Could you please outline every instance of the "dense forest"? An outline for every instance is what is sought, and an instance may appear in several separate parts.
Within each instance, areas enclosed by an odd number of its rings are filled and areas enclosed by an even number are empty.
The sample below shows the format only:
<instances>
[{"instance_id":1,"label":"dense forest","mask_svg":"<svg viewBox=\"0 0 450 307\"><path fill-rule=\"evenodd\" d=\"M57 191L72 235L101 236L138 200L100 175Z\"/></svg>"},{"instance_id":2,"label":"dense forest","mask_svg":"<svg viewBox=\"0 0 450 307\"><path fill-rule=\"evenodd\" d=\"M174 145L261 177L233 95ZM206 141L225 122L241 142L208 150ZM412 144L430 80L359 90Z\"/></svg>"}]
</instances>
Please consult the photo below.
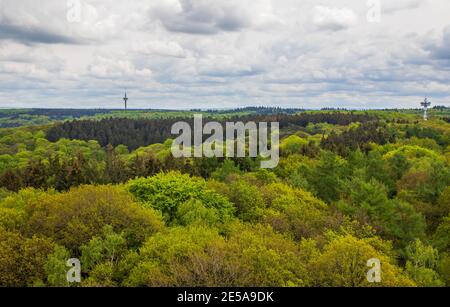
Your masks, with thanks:
<instances>
[{"instance_id":1,"label":"dense forest","mask_svg":"<svg viewBox=\"0 0 450 307\"><path fill-rule=\"evenodd\" d=\"M260 158L172 158L170 127L177 120L190 121L191 112L177 112L158 117L114 116L96 114L75 120L54 121L0 129L0 286L300 286L450 286L450 124L441 118L446 117L445 109L425 123L416 112L370 111L366 112L326 111L300 112L273 110L269 112L256 108L221 114L209 114L210 118L220 121L280 121L280 164L272 170L260 169ZM82 283L69 283L66 278L68 258L81 259ZM380 259L382 270L381 283L370 283L366 277L368 259Z\"/></svg>"},{"instance_id":2,"label":"dense forest","mask_svg":"<svg viewBox=\"0 0 450 307\"><path fill-rule=\"evenodd\" d=\"M55 142L62 138L70 139L89 140L96 140L102 147L110 144L114 146L125 145L131 150L157 143L161 143L171 137L171 128L173 124L179 121L186 121L193 127L193 118L175 117L173 118L143 119L111 118L99 120L85 120L69 121L54 125L47 133L47 139L52 142ZM303 128L310 124L324 123L335 125L348 125L354 122L366 122L375 118L366 114L340 113L316 113L318 114L305 113L290 115L280 113L267 115L264 111L264 115L258 114L242 116L230 116L218 121L224 125L225 121L236 122L279 122L281 129L290 127L299 128Z\"/></svg>"}]
</instances>

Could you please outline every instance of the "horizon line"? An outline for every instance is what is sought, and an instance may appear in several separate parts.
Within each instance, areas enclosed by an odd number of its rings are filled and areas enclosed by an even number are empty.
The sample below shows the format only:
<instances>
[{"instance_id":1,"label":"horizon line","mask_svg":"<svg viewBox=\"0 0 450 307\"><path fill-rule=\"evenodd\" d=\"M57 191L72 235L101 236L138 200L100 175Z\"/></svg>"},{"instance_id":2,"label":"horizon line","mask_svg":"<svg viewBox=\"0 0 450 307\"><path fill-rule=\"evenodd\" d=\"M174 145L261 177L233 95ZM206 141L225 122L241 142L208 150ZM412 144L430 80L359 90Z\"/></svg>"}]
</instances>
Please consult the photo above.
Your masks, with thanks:
<instances>
[{"instance_id":1,"label":"horizon line","mask_svg":"<svg viewBox=\"0 0 450 307\"><path fill-rule=\"evenodd\" d=\"M244 109L273 109L288 110L311 111L378 111L401 110L424 110L420 107L401 107L395 108L391 107L379 108L364 108L330 107L312 108L290 107L266 106L247 106L241 107L219 108L184 108L174 109L170 108L166 109L162 108L130 108L126 109L117 107L115 108L93 107L84 107L82 108L72 107L3 107L0 106L0 110L97 110L118 111L122 111L126 112L131 111L177 111L192 112L197 111L201 112L212 111L230 111ZM450 108L450 106L444 105L436 105L429 109L444 108Z\"/></svg>"}]
</instances>

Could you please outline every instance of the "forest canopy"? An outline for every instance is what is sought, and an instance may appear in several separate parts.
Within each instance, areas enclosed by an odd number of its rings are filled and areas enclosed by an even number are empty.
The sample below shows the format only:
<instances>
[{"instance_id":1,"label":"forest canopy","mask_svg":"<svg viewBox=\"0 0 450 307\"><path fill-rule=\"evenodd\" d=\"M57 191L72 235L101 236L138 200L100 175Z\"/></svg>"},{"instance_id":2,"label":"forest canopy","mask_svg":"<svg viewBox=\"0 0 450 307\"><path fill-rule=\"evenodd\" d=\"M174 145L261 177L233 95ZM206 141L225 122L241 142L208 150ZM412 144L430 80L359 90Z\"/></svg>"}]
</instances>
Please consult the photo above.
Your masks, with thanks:
<instances>
[{"instance_id":1,"label":"forest canopy","mask_svg":"<svg viewBox=\"0 0 450 307\"><path fill-rule=\"evenodd\" d=\"M149 118L121 117L84 113L82 119L0 129L0 286L314 286L450 286L450 124L436 116L427 122L421 121L415 112L373 111L363 112L327 111L303 112L256 109L225 113L209 113L217 121L280 121L280 164L272 170L261 169L258 158L174 158L171 154L171 124L181 118L186 121L190 113ZM69 283L66 278L68 258L78 258L81 264L81 283ZM382 269L381 282L374 283L367 280L368 259L379 259ZM66 114L55 111L46 115L62 116Z\"/></svg>"}]
</instances>

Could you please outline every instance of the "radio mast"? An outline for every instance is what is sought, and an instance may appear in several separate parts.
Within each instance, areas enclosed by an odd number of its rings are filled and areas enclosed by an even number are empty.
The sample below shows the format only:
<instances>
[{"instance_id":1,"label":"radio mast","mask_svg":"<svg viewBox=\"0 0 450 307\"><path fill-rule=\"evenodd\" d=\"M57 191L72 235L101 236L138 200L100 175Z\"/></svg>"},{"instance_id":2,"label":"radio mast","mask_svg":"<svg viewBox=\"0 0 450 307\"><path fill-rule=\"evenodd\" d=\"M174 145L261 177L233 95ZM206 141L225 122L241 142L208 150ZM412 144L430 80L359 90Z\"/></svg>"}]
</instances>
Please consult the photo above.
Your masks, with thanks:
<instances>
[{"instance_id":1,"label":"radio mast","mask_svg":"<svg viewBox=\"0 0 450 307\"><path fill-rule=\"evenodd\" d=\"M128 99L126 91L125 90L125 95L123 99L124 100L125 110L127 110L127 103Z\"/></svg>"},{"instance_id":2,"label":"radio mast","mask_svg":"<svg viewBox=\"0 0 450 307\"><path fill-rule=\"evenodd\" d=\"M427 98L426 97L422 103L421 101L421 106L423 107L424 111L424 117L423 117L426 122L428 119L428 107L431 106L431 102L427 100L429 99Z\"/></svg>"}]
</instances>

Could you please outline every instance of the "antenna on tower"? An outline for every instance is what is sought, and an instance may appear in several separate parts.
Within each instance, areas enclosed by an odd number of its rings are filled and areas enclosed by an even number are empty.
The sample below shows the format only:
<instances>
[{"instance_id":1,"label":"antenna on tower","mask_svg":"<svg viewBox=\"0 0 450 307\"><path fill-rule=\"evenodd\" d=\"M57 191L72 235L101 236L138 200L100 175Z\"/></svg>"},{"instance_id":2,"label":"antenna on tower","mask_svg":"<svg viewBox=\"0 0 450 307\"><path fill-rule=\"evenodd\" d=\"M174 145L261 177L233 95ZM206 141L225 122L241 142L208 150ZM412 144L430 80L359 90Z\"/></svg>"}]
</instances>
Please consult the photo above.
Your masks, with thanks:
<instances>
[{"instance_id":1,"label":"antenna on tower","mask_svg":"<svg viewBox=\"0 0 450 307\"><path fill-rule=\"evenodd\" d=\"M126 90L125 89L125 94L123 100L124 100L125 110L127 110L127 103L128 99Z\"/></svg>"},{"instance_id":2,"label":"antenna on tower","mask_svg":"<svg viewBox=\"0 0 450 307\"><path fill-rule=\"evenodd\" d=\"M430 101L429 102L427 97L426 96L423 102L421 102L421 106L423 107L424 111L424 117L423 117L426 122L428 119L428 107L431 106L431 102Z\"/></svg>"}]
</instances>

